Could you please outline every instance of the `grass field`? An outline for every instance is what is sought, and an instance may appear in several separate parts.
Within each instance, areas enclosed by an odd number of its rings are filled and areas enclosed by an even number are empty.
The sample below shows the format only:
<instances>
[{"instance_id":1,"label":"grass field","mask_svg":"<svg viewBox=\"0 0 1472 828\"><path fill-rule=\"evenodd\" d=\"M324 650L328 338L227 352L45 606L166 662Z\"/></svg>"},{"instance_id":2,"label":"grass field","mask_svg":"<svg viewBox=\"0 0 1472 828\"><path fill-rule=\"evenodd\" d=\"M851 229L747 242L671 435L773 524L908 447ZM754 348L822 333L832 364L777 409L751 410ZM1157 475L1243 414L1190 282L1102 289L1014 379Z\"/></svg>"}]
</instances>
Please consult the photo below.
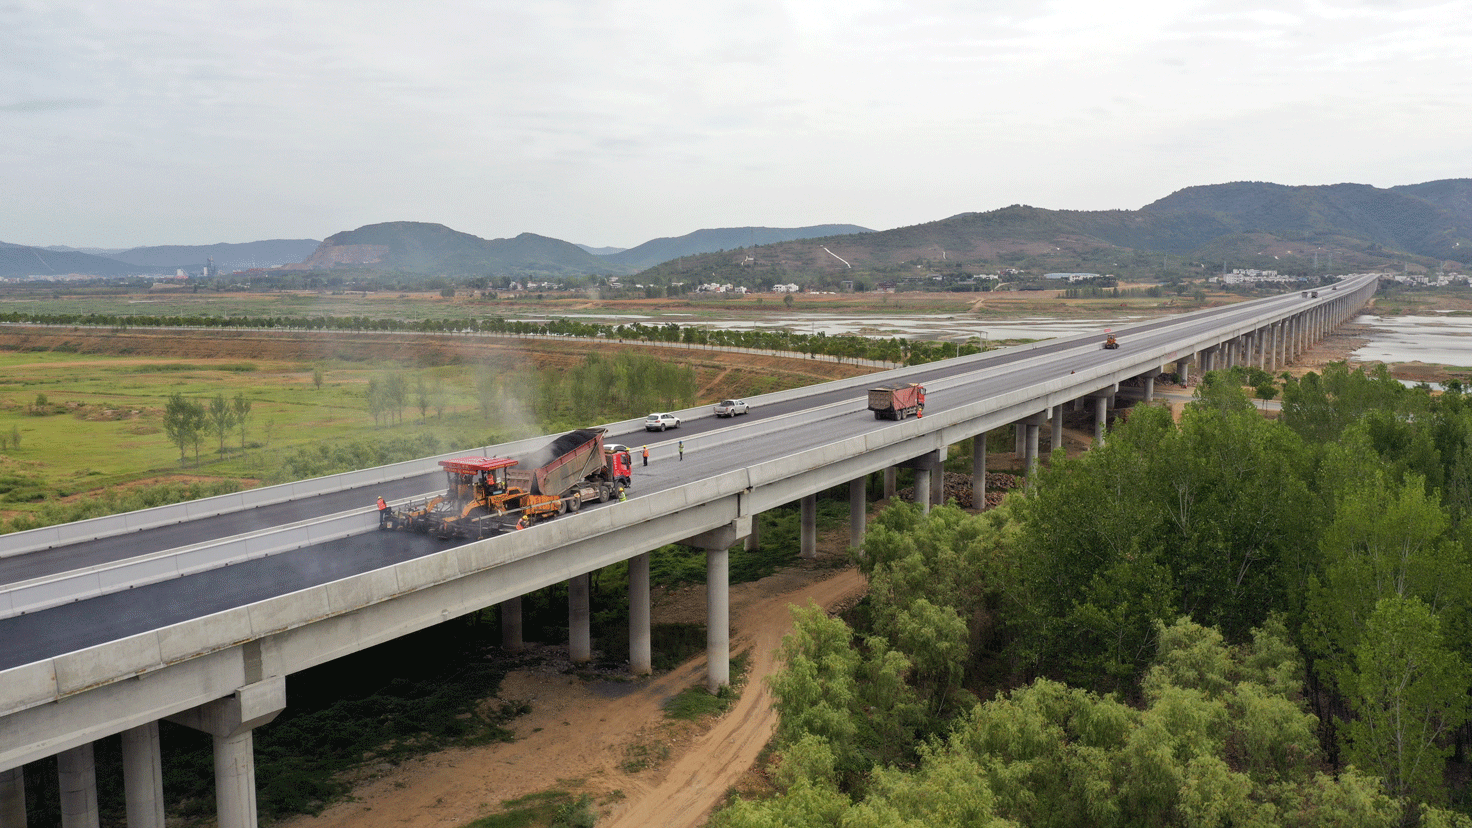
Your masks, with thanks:
<instances>
[{"instance_id":1,"label":"grass field","mask_svg":"<svg viewBox=\"0 0 1472 828\"><path fill-rule=\"evenodd\" d=\"M21 332L10 325L1 330L0 364L0 521L10 528L17 519L74 520L90 514L56 514L57 507L80 508L120 492L164 484L234 480L244 487L375 465L591 424L551 414L537 396L540 384L583 363L591 352L605 356L619 348L649 351L641 346L592 341L423 336L172 331L142 335L102 330L47 328ZM797 358L769 358L718 351L659 349L657 358L693 366L695 402L710 403L725 395L750 396L868 371L854 366ZM218 394L231 401L238 394L251 403L244 436L232 429L223 439L212 432L201 438L197 462L192 444L183 459L163 427L168 398L176 393L205 405ZM370 382L399 375L408 389L407 405L394 417L372 418L366 392ZM648 413L609 409L592 422L610 422ZM427 391L422 414L416 387L422 381Z\"/></svg>"}]
</instances>

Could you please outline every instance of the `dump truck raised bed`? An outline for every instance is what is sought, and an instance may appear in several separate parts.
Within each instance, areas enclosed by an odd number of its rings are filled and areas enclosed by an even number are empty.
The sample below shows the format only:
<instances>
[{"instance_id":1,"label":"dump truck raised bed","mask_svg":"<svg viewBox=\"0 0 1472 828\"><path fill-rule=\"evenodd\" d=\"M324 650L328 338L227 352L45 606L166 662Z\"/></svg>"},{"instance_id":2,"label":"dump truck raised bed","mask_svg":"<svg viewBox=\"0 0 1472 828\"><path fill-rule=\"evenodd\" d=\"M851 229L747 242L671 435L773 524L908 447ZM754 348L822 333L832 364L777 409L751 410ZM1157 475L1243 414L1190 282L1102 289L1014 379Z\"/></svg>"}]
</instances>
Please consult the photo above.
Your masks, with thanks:
<instances>
[{"instance_id":1,"label":"dump truck raised bed","mask_svg":"<svg viewBox=\"0 0 1472 828\"><path fill-rule=\"evenodd\" d=\"M582 429L565 434L522 459L470 457L439 461L448 476L446 494L392 512L384 521L385 528L406 528L446 537L488 537L520 524L526 525L579 509L584 502L617 499L617 490L610 461L602 449L604 429Z\"/></svg>"},{"instance_id":2,"label":"dump truck raised bed","mask_svg":"<svg viewBox=\"0 0 1472 828\"><path fill-rule=\"evenodd\" d=\"M868 389L868 409L873 411L876 419L885 419L900 420L912 414L922 415L925 402L925 388L917 383L895 383Z\"/></svg>"}]
</instances>

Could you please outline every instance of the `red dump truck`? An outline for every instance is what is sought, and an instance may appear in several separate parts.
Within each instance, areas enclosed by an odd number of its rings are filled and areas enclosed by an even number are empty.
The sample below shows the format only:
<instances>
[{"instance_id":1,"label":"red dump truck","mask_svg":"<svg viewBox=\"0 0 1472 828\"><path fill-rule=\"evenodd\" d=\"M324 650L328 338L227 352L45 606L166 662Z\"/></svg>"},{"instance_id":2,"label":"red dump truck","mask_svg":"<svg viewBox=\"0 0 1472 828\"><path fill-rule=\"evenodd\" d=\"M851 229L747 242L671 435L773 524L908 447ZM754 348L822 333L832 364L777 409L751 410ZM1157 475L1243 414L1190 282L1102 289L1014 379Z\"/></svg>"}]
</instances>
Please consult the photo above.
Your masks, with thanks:
<instances>
[{"instance_id":1,"label":"red dump truck","mask_svg":"<svg viewBox=\"0 0 1472 828\"><path fill-rule=\"evenodd\" d=\"M869 389L868 394L868 409L873 411L876 419L884 419L901 420L913 414L922 416L925 403L925 388L917 383L893 383Z\"/></svg>"},{"instance_id":2,"label":"red dump truck","mask_svg":"<svg viewBox=\"0 0 1472 828\"><path fill-rule=\"evenodd\" d=\"M561 436L522 459L469 457L438 462L447 474L447 490L444 494L391 513L382 523L387 528L406 528L446 537L484 537L497 534L521 522L525 525L579 509L583 503L618 499L612 463L603 453L603 429L581 429Z\"/></svg>"}]
</instances>

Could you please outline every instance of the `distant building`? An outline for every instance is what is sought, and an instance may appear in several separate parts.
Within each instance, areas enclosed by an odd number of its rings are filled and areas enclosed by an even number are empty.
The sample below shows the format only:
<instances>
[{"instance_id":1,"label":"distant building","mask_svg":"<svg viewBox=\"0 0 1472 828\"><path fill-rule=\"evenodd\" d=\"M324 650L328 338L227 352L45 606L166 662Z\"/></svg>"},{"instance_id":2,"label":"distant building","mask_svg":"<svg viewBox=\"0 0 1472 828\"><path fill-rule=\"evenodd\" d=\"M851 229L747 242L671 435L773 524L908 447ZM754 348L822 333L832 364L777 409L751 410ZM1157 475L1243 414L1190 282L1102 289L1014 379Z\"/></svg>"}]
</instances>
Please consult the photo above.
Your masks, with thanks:
<instances>
[{"instance_id":1,"label":"distant building","mask_svg":"<svg viewBox=\"0 0 1472 828\"><path fill-rule=\"evenodd\" d=\"M1044 279L1065 280L1073 282L1090 279L1099 278L1101 274L1095 273L1049 273L1044 275Z\"/></svg>"},{"instance_id":2,"label":"distant building","mask_svg":"<svg viewBox=\"0 0 1472 828\"><path fill-rule=\"evenodd\" d=\"M1297 277L1283 275L1274 270L1242 269L1235 269L1229 273L1223 275L1220 280L1222 284L1267 283L1284 283L1298 281Z\"/></svg>"}]
</instances>

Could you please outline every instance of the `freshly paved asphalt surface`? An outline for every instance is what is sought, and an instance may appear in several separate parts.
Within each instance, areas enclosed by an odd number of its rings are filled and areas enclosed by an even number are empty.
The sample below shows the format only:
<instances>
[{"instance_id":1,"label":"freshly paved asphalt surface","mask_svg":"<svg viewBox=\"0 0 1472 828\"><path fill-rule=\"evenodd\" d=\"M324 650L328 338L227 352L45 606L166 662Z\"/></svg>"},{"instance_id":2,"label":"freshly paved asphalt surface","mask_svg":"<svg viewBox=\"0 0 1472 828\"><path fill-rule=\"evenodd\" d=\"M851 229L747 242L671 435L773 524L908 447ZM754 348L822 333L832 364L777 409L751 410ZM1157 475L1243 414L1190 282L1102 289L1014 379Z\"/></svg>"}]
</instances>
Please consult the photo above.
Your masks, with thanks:
<instances>
[{"instance_id":1,"label":"freshly paved asphalt surface","mask_svg":"<svg viewBox=\"0 0 1472 828\"><path fill-rule=\"evenodd\" d=\"M405 531L369 533L27 614L0 620L0 670L88 647L430 554L465 541L445 541ZM703 417L664 434L635 431L608 434L605 441L651 447L651 466L642 468L636 455L631 497L643 497L717 473L766 461L893 424L875 420L866 409L866 381L859 377L837 388L778 404L754 407L749 415L730 419ZM380 494L390 500L436 492L444 479L433 472L389 484L381 484L1 559L0 585L370 506ZM1094 340L1050 343L1028 351L1001 351L984 360L964 364L936 363L917 368L907 379L924 383L966 377L959 385L927 394L927 409L933 411L1015 390L1070 371L1102 364L1128 354L1127 348L1169 344L1180 332L1164 330L1181 323L1180 317L1167 317L1117 329L1121 351L1103 351ZM1247 319L1266 311L1264 303L1223 307L1208 325L1220 325L1224 319ZM770 418L845 402L851 404L813 413L811 420L764 424ZM706 447L700 437L722 429L740 429L741 438ZM1270 300L1272 306L1303 301L1295 294ZM1020 369L1016 363L1049 357L1047 364ZM686 443L685 460L675 459L675 441Z\"/></svg>"}]
</instances>

